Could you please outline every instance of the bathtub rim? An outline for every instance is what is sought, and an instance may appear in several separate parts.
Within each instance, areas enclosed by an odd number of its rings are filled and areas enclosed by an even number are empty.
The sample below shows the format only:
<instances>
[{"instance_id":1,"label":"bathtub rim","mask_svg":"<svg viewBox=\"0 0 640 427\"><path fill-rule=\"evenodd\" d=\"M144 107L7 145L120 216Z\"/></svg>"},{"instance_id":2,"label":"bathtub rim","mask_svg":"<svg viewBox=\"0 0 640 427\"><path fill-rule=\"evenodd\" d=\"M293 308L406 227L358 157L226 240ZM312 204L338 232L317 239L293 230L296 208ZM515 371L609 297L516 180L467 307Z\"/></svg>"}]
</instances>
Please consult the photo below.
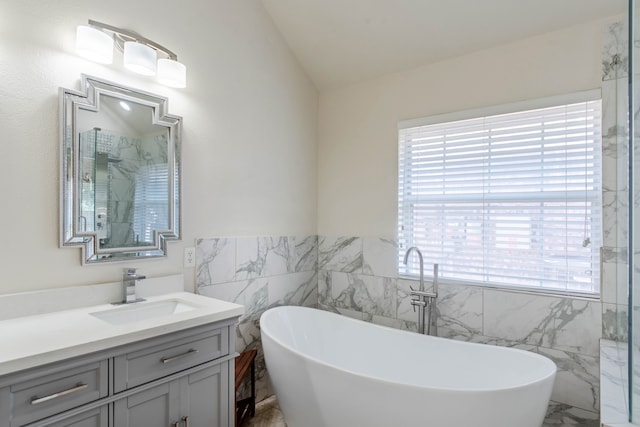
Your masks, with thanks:
<instances>
[{"instance_id":1,"label":"bathtub rim","mask_svg":"<svg viewBox=\"0 0 640 427\"><path fill-rule=\"evenodd\" d=\"M368 375L328 363L318 358L302 352L286 344L282 340L275 337L263 328L263 316L270 312L291 310L298 311L317 311L329 315L340 316L341 320L365 324L370 326L389 330L395 333L416 334L415 332L408 331L368 322L317 308L298 306L278 306L267 309L260 317L260 331L280 346L285 348L298 356L323 366L365 379L372 379L383 383L430 390L460 393L470 393L507 392L526 388L538 383L542 383L551 378L552 382L558 371L556 363L546 356L526 350L509 347L487 344L470 342L435 336L425 336L430 339L451 341L460 345L481 346L489 346L497 351L517 352L538 360L551 368L549 373L530 381L507 387L477 388L457 388L442 386L436 387L428 385L420 385L398 381L393 381L373 375Z\"/></svg>"}]
</instances>

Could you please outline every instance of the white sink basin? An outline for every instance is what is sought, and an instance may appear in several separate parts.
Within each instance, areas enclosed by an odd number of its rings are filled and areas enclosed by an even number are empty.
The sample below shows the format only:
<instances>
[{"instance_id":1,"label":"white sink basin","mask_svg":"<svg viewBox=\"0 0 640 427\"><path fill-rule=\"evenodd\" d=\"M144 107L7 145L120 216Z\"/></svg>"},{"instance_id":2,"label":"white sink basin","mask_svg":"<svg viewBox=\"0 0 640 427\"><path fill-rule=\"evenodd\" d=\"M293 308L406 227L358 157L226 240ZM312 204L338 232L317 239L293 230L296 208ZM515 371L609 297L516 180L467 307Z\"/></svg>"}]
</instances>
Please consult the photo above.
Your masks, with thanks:
<instances>
[{"instance_id":1,"label":"white sink basin","mask_svg":"<svg viewBox=\"0 0 640 427\"><path fill-rule=\"evenodd\" d=\"M190 311L200 307L183 300L177 299L169 299L155 302L140 302L107 310L90 313L89 314L101 320L113 325L121 325L155 318L165 316L169 316Z\"/></svg>"}]
</instances>

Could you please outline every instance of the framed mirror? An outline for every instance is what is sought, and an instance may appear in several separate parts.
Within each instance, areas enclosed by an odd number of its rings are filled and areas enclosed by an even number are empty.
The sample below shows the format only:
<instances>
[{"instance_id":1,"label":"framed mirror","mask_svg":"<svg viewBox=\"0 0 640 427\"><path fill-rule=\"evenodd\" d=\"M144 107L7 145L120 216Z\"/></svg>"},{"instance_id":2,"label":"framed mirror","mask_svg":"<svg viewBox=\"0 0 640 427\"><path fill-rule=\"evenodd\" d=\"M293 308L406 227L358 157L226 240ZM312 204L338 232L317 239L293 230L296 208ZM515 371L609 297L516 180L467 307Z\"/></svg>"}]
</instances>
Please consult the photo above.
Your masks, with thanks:
<instances>
[{"instance_id":1,"label":"framed mirror","mask_svg":"<svg viewBox=\"0 0 640 427\"><path fill-rule=\"evenodd\" d=\"M81 92L60 87L61 195L61 222L60 247L82 247L82 264L167 256L166 241L179 240L181 227L180 202L181 175L180 148L182 118L168 114L166 98L88 76L83 74L81 81Z\"/></svg>"}]
</instances>

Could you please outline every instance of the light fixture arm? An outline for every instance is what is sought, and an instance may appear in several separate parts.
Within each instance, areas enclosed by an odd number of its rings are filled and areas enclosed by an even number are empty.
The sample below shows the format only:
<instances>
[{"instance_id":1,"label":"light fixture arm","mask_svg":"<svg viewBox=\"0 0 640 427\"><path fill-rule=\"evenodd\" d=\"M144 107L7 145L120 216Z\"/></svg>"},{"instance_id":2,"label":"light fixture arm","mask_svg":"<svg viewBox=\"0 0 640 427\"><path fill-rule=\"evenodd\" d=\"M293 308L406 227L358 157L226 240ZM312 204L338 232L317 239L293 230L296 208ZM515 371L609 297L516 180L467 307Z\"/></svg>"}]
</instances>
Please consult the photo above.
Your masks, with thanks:
<instances>
[{"instance_id":1,"label":"light fixture arm","mask_svg":"<svg viewBox=\"0 0 640 427\"><path fill-rule=\"evenodd\" d=\"M88 20L88 24L93 27L108 31L113 33L119 49L122 50L124 41L135 41L146 45L156 50L164 53L172 60L177 61L177 55L170 50L161 45L138 34L137 33L92 20Z\"/></svg>"}]
</instances>

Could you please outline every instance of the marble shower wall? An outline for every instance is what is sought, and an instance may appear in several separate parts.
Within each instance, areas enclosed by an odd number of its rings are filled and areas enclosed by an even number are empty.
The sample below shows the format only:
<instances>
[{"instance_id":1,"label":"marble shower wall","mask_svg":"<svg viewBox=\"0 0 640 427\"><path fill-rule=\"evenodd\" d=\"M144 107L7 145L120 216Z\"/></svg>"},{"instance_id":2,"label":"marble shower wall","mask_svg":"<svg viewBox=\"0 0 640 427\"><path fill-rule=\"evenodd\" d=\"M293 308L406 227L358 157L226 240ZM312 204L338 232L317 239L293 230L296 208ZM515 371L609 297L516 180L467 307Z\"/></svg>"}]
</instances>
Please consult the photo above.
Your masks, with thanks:
<instances>
[{"instance_id":1,"label":"marble shower wall","mask_svg":"<svg viewBox=\"0 0 640 427\"><path fill-rule=\"evenodd\" d=\"M615 23L606 28L603 39L604 43L602 58L602 139L603 161L602 179L603 221L603 246L601 254L601 290L603 331L602 336L607 339L619 341L627 341L627 301L628 267L627 252L629 203L628 202L628 85L627 80L628 58L627 28L625 23Z\"/></svg>"},{"instance_id":2,"label":"marble shower wall","mask_svg":"<svg viewBox=\"0 0 640 427\"><path fill-rule=\"evenodd\" d=\"M246 349L257 349L256 368L258 401L272 394L267 376L260 339L259 320L262 313L270 307L282 305L297 305L315 307L317 303L317 236L277 236L272 237L206 238L196 240L196 292L203 295L244 305L245 313L240 319L237 330L236 351L240 352Z\"/></svg>"},{"instance_id":3,"label":"marble shower wall","mask_svg":"<svg viewBox=\"0 0 640 427\"><path fill-rule=\"evenodd\" d=\"M145 190L149 192L161 190L154 180L159 172L166 174L168 158L168 140L165 134L138 135L132 130L127 134L109 130L96 128L81 133L81 169L83 177L82 191L88 207L81 214L88 230L96 230L98 237L106 248L130 246L139 239L146 243L153 236L145 235L145 228L136 222L136 214L144 213L144 209L135 209L136 205L145 202L148 209L155 203L143 197ZM164 219L160 215L150 229L164 229L167 225L166 214ZM160 205L157 210L162 210Z\"/></svg>"}]
</instances>

